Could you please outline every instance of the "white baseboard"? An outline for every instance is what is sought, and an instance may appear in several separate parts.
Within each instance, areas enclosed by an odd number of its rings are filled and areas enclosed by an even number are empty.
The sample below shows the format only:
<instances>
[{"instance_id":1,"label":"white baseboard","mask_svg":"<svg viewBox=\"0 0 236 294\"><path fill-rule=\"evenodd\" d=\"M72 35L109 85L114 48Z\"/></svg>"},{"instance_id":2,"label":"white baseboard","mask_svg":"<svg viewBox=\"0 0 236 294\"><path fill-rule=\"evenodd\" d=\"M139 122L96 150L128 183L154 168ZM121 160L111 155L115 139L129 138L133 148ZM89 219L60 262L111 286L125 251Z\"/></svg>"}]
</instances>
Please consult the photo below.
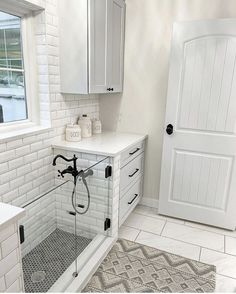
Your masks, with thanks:
<instances>
[{"instance_id":1,"label":"white baseboard","mask_svg":"<svg viewBox=\"0 0 236 294\"><path fill-rule=\"evenodd\" d=\"M158 201L159 203L158 199L151 198L147 197L142 197L139 203L139 204L144 205L149 207L158 208Z\"/></svg>"}]
</instances>

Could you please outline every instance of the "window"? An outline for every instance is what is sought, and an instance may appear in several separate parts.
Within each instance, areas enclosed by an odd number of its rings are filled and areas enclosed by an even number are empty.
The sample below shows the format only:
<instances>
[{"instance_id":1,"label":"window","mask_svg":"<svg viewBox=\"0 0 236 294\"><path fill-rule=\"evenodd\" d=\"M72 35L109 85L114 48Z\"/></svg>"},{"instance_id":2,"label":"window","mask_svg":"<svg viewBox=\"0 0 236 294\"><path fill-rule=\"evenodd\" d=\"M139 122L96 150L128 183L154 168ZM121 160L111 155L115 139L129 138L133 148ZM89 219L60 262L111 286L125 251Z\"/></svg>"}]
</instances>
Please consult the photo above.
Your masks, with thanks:
<instances>
[{"instance_id":1,"label":"window","mask_svg":"<svg viewBox=\"0 0 236 294\"><path fill-rule=\"evenodd\" d=\"M25 120L28 118L27 109L25 85L24 68L23 54L22 50L21 25L21 18L10 14L6 13L0 11L0 124L10 122Z\"/></svg>"}]
</instances>

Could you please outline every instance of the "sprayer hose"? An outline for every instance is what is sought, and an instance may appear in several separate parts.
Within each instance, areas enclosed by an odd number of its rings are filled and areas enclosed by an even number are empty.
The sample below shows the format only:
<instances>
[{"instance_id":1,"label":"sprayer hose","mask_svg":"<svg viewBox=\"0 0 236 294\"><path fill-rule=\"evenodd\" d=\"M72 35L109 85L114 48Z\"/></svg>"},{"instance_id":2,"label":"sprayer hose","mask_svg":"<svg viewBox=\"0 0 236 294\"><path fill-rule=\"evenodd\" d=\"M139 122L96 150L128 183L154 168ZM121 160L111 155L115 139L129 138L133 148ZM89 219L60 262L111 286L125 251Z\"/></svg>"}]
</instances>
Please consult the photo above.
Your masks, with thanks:
<instances>
[{"instance_id":1,"label":"sprayer hose","mask_svg":"<svg viewBox=\"0 0 236 294\"><path fill-rule=\"evenodd\" d=\"M86 179L82 177L82 180L85 186L86 187L88 200L87 207L83 212L78 211L75 203L76 186L78 178L77 179L74 185L74 188L72 194L72 205L74 209L76 212L77 213L81 215L85 214L89 209L90 205L90 193Z\"/></svg>"}]
</instances>

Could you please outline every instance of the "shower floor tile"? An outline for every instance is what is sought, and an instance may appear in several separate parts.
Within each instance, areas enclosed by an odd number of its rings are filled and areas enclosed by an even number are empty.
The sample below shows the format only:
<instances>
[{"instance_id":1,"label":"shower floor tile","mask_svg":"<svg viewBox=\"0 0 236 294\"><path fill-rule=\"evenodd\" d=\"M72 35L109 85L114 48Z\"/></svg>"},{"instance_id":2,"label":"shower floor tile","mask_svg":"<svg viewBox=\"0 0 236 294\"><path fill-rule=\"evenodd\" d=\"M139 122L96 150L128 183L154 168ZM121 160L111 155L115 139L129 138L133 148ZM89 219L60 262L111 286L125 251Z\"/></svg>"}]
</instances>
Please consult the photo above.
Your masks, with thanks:
<instances>
[{"instance_id":1,"label":"shower floor tile","mask_svg":"<svg viewBox=\"0 0 236 294\"><path fill-rule=\"evenodd\" d=\"M29 292L33 293L40 292L47 292L51 287L72 263L83 251L88 245L92 240L81 236L75 236L74 234L68 233L59 229L57 229L51 233L51 234L32 250L22 259L23 265L24 280L25 292Z\"/></svg>"}]
</instances>

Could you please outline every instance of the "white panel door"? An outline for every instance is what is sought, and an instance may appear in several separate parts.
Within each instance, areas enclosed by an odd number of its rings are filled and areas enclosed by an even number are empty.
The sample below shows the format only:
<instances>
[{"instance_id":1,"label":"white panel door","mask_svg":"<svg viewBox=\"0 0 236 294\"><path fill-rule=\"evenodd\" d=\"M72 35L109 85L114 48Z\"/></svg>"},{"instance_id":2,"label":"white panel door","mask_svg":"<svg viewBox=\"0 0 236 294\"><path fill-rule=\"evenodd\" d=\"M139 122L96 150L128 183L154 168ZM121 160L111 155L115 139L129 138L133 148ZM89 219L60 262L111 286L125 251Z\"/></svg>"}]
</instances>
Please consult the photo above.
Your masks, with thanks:
<instances>
[{"instance_id":1,"label":"white panel door","mask_svg":"<svg viewBox=\"0 0 236 294\"><path fill-rule=\"evenodd\" d=\"M175 23L173 33L171 61L170 66L164 141L163 147L159 213L233 230L236 226L236 166L235 162L236 146L236 19L220 19L216 20ZM171 128L168 124L173 125L173 134Z\"/></svg>"},{"instance_id":2,"label":"white panel door","mask_svg":"<svg viewBox=\"0 0 236 294\"><path fill-rule=\"evenodd\" d=\"M110 0L109 2L108 27L108 63L109 68L108 77L108 85L112 92L122 92L123 88L123 76L124 54L124 36L125 28L124 30L125 20L125 4L124 0Z\"/></svg>"}]
</instances>

